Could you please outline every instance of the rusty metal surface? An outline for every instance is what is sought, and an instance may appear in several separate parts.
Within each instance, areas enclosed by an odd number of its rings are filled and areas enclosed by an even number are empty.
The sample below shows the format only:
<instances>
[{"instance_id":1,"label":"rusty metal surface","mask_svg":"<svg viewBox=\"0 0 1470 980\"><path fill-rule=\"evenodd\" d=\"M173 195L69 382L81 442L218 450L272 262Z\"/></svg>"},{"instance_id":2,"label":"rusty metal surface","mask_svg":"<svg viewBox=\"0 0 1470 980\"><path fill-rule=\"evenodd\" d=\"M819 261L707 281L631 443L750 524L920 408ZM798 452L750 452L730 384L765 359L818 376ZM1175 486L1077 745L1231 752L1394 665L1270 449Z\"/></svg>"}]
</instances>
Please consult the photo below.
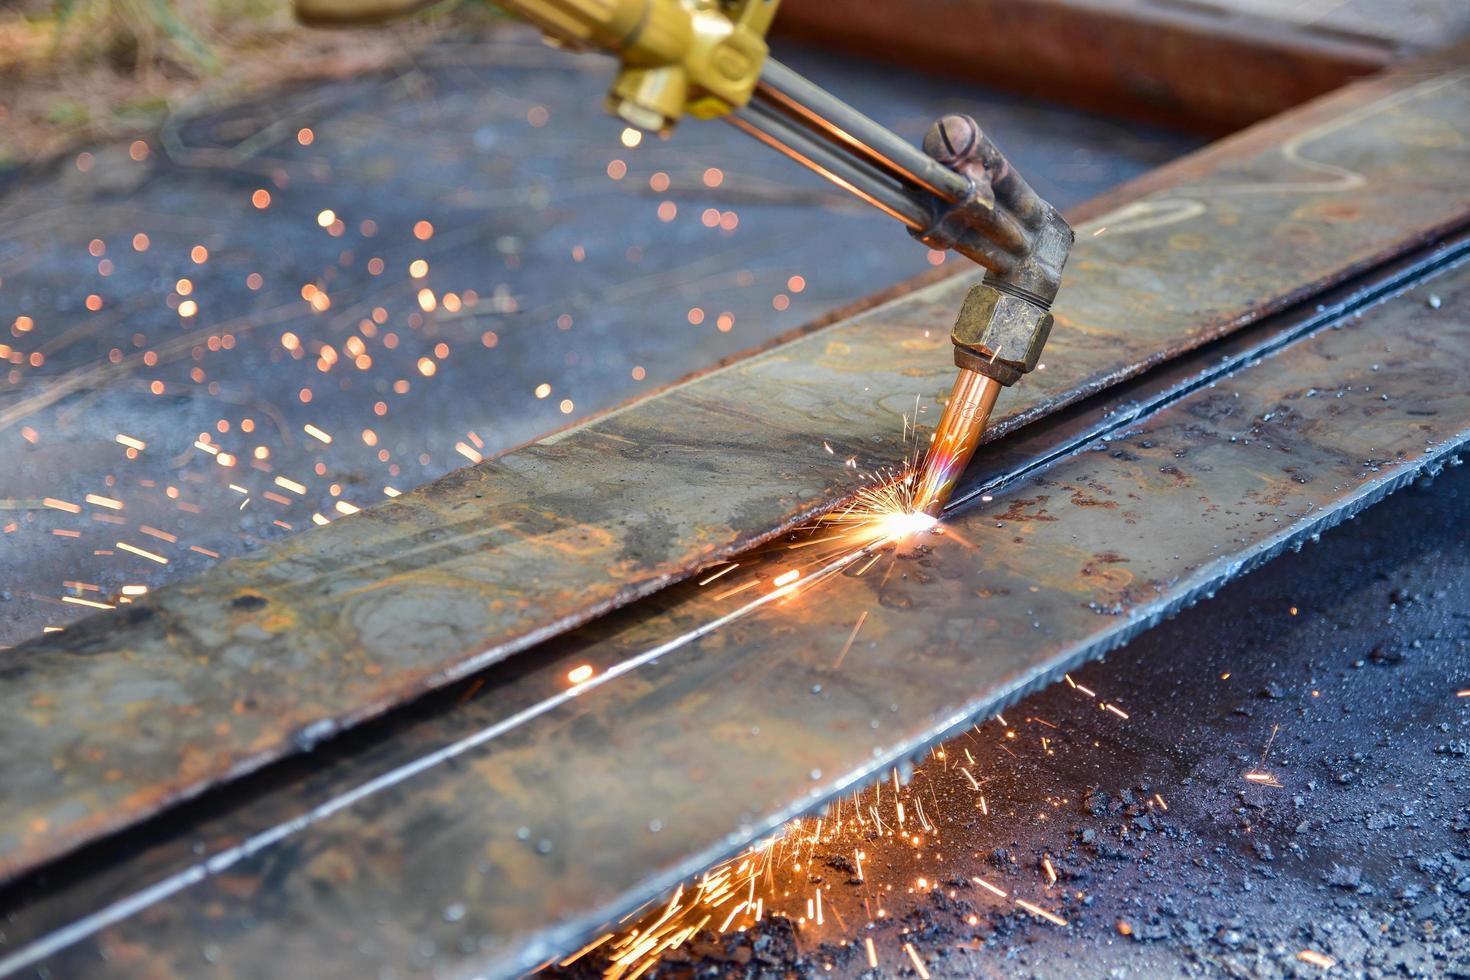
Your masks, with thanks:
<instances>
[{"instance_id":1,"label":"rusty metal surface","mask_svg":"<svg viewBox=\"0 0 1470 980\"><path fill-rule=\"evenodd\" d=\"M0 654L0 784L0 874L10 875L234 775L307 747L388 707L649 593L836 504L864 480L843 461L853 456L866 468L899 462L905 452L900 412L949 386L945 333L970 277L956 277L492 462L464 469L403 498L223 566L120 611ZM1254 319L1460 222L1470 205L1470 152L1462 137L1470 96L1457 56L1436 72L1423 68L1366 83L1167 169L1148 185L1161 188L1082 229L1044 369L1002 403L992 433L997 436Z\"/></svg>"},{"instance_id":2,"label":"rusty metal surface","mask_svg":"<svg viewBox=\"0 0 1470 980\"><path fill-rule=\"evenodd\" d=\"M572 947L609 920L830 795L850 787L1132 635L1284 549L1326 530L1426 470L1445 464L1470 438L1470 266L1462 265L1366 312L1357 296L1324 316L1309 310L1200 354L990 448L975 477L992 498L955 516L927 550L862 572L852 565L810 587L764 603L689 582L599 621L525 656L514 669L352 747L331 750L307 773L245 796L125 858L83 854L75 866L0 896L7 923L0 973L70 975L99 969L118 977L194 976L206 960L220 977L267 976L285 962L314 976L507 976ZM767 595L772 574L793 561L785 550L741 558ZM1049 467L993 487L1044 451L1047 437L1075 448ZM1257 359L1262 346L1322 324L1331 326ZM595 679L569 691L568 667L592 665ZM1128 404L1173 399L1164 409L1135 419ZM1091 439L1100 426L1115 428L1106 442Z\"/></svg>"},{"instance_id":3,"label":"rusty metal surface","mask_svg":"<svg viewBox=\"0 0 1470 980\"><path fill-rule=\"evenodd\" d=\"M1409 7L1391 0L1359 0L1322 7L1263 0L1234 0L1198 5L1156 0L904 0L877 4L856 0L786 0L775 28L786 36L1043 97L1065 101L1112 115L1127 114L1199 130L1228 131L1281 112L1403 58L1409 52L1431 50L1470 30L1470 14L1455 0L1421 0Z\"/></svg>"},{"instance_id":4,"label":"rusty metal surface","mask_svg":"<svg viewBox=\"0 0 1470 980\"><path fill-rule=\"evenodd\" d=\"M921 244L893 231L888 219L725 125L689 125L676 140L646 141L630 153L603 107L605 64L547 48L530 27L481 37L452 37L415 54L411 71L303 87L188 117L141 163L130 158L128 142L94 147L90 171L69 166L0 180L0 331L22 312L35 320L25 339L5 338L22 361L41 343L44 365L10 365L0 376L0 456L17 461L0 481L0 647L21 642L86 615L77 598L108 599L125 586L156 588L312 526L314 518L420 486L466 463L465 450L493 456L775 339L923 271L952 272L958 257L935 269ZM1071 207L1196 147L1195 142L896 71L868 78L859 64L793 50L794 64L913 140L940 111L968 111L1007 135L1017 165L1050 201ZM827 263L801 237L812 226L865 248ZM202 309L186 332L165 305L182 275ZM325 315L300 298L302 281L334 267ZM267 160L274 198L264 211L249 200ZM352 218L338 237L317 223L323 205ZM169 564L115 550L118 539L149 547ZM424 315L415 293L420 284L437 292L439 308ZM708 207L739 221L734 231L704 224ZM102 276L92 239L108 247L113 274ZM193 446L202 429L232 461ZM369 336L361 317L377 307L387 321ZM45 496L78 503L81 513L44 508ZM235 346L214 352L207 338L228 330ZM118 499L120 511L86 501L88 492ZM533 127L527 106L541 106L553 121ZM327 446L303 431L308 422L336 438ZM115 432L147 444L131 458ZM312 129L305 147L281 120ZM425 218L435 227L427 243L411 230ZM410 276L416 258L431 265L424 281ZM307 488L301 495L274 482L278 474ZM85 304L93 290L107 304L94 315ZM198 243L214 256L201 266L190 254ZM607 175L612 159L628 166L621 181ZM148 251L133 251L131 236L148 234ZM704 172L718 164L719 187L707 187ZM245 151L274 134L264 157ZM698 327L688 322L694 307L711 314ZM248 269L262 275L259 291L249 289ZM109 348L134 352L112 365Z\"/></svg>"}]
</instances>

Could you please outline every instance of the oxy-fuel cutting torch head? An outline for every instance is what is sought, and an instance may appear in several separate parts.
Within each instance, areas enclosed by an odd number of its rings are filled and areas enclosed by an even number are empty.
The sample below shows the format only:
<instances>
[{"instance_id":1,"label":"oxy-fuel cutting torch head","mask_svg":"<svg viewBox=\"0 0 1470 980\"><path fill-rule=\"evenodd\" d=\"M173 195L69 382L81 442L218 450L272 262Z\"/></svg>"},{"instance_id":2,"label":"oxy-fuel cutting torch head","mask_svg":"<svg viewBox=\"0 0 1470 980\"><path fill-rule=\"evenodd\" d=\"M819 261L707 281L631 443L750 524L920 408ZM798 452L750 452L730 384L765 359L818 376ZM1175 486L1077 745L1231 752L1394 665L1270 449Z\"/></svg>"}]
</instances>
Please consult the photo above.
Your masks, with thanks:
<instances>
[{"instance_id":1,"label":"oxy-fuel cutting torch head","mask_svg":"<svg viewBox=\"0 0 1470 980\"><path fill-rule=\"evenodd\" d=\"M1057 210L1038 196L970 117L952 113L935 122L924 139L925 153L971 180L970 198L942 209L932 227L915 236L933 247L955 249L987 268L985 278L969 290L950 335L959 374L916 479L915 509L939 518L981 440L1000 390L1036 368L1052 325L1051 306L1059 288L1062 270L1074 239L1073 231Z\"/></svg>"},{"instance_id":2,"label":"oxy-fuel cutting torch head","mask_svg":"<svg viewBox=\"0 0 1470 980\"><path fill-rule=\"evenodd\" d=\"M930 128L921 152L892 132L768 56L765 38L779 0L499 0L500 5L538 25L558 45L609 50L620 60L608 105L629 124L666 134L685 113L701 118L724 116L736 126L904 223L917 238L936 249L953 249L982 265L988 274L966 297L951 336L959 375L917 479L917 509L938 518L979 442L999 391L1035 368L1051 326L1050 309L1074 235L1063 218L1031 189L970 116L946 115ZM342 23L373 21L421 7L429 0L295 0L299 16L311 22Z\"/></svg>"}]
</instances>

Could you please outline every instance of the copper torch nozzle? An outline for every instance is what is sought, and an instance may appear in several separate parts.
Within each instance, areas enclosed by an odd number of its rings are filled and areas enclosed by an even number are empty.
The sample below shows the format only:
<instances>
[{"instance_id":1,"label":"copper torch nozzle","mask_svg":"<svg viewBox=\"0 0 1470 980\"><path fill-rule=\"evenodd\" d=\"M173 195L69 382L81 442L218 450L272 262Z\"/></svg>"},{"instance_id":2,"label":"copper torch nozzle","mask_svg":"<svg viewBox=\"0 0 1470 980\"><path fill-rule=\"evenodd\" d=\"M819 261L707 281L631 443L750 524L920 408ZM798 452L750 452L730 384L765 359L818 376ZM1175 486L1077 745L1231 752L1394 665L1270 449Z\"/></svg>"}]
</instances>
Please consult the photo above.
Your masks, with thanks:
<instances>
[{"instance_id":1,"label":"copper torch nozzle","mask_svg":"<svg viewBox=\"0 0 1470 980\"><path fill-rule=\"evenodd\" d=\"M919 473L914 509L938 519L977 448L1002 386L991 377L961 368Z\"/></svg>"}]
</instances>

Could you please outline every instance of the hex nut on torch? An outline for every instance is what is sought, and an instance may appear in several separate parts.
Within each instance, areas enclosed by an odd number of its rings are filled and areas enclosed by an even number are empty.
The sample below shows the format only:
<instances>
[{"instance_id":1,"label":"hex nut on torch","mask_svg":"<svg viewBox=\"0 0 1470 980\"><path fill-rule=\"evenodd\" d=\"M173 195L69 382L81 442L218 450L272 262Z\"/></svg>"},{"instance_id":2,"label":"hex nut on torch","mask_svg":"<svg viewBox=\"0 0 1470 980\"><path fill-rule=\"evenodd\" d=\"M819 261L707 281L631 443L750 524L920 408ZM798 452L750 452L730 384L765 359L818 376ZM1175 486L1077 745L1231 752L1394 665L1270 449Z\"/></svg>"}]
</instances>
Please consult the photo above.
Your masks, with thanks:
<instances>
[{"instance_id":1,"label":"hex nut on torch","mask_svg":"<svg viewBox=\"0 0 1470 980\"><path fill-rule=\"evenodd\" d=\"M1036 367L1052 327L1053 316L1036 303L1002 292L985 281L972 287L965 298L951 334L957 366L984 374L1008 386Z\"/></svg>"}]
</instances>

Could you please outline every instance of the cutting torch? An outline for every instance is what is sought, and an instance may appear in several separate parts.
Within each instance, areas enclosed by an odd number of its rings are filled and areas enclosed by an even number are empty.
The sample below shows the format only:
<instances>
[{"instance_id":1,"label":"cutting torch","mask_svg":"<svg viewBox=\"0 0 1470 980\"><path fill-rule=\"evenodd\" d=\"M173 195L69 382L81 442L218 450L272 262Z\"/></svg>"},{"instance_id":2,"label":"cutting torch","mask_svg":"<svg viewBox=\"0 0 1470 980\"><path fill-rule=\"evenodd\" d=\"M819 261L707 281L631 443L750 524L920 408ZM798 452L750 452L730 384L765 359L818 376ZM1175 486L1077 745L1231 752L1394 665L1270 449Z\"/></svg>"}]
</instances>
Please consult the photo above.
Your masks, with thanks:
<instances>
[{"instance_id":1,"label":"cutting torch","mask_svg":"<svg viewBox=\"0 0 1470 980\"><path fill-rule=\"evenodd\" d=\"M1075 235L1063 217L1028 185L972 117L946 114L927 130L921 150L770 56L765 38L780 0L498 0L501 7L535 24L554 46L611 52L620 62L608 98L608 108L632 127L667 135L682 117L721 118L903 223L914 237L933 249L956 251L984 267L986 275L967 293L950 334L958 376L914 482L914 509L938 518L981 439L999 393L1036 368L1053 321L1050 309ZM296 0L298 15L308 23L359 23L384 19L425 5L423 0Z\"/></svg>"}]
</instances>

